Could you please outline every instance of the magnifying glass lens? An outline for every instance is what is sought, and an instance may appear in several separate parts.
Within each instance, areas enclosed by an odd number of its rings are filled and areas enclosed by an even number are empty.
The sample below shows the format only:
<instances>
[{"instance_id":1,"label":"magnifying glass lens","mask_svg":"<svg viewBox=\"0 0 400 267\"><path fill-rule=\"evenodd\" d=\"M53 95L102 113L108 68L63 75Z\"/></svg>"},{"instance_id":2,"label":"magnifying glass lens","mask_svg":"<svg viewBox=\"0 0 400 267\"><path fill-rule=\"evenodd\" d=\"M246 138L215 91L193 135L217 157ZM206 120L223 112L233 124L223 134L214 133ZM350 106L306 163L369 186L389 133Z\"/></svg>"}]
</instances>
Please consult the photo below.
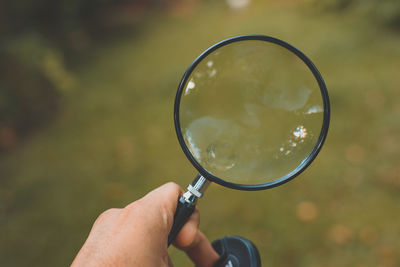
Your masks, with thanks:
<instances>
[{"instance_id":1,"label":"magnifying glass lens","mask_svg":"<svg viewBox=\"0 0 400 267\"><path fill-rule=\"evenodd\" d=\"M309 156L318 142L323 122L324 106L320 88L316 79L307 65L293 52L277 44L260 40L243 40L224 45L210 53L197 64L187 78L181 95L179 116L180 126L184 141L192 156L207 172L228 182L248 185L265 183L290 174Z\"/></svg>"}]
</instances>

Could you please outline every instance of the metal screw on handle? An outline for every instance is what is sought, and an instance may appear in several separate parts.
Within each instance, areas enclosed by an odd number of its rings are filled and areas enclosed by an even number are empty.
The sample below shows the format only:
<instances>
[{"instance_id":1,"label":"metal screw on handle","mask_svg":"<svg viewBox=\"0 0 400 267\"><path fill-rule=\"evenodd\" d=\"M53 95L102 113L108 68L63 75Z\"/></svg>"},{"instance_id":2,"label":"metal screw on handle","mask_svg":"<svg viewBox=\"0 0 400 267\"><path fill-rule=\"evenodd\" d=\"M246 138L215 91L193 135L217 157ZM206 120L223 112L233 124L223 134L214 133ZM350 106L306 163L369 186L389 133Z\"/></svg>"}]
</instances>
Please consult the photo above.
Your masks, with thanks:
<instances>
[{"instance_id":1,"label":"metal screw on handle","mask_svg":"<svg viewBox=\"0 0 400 267\"><path fill-rule=\"evenodd\" d=\"M192 183L188 187L186 192L178 199L178 203L176 211L174 217L174 222L170 233L168 237L168 246L170 245L177 235L183 226L187 221L194 210L197 202L197 199L202 197L203 193L207 188L210 182L205 178L199 174L198 174Z\"/></svg>"}]
</instances>

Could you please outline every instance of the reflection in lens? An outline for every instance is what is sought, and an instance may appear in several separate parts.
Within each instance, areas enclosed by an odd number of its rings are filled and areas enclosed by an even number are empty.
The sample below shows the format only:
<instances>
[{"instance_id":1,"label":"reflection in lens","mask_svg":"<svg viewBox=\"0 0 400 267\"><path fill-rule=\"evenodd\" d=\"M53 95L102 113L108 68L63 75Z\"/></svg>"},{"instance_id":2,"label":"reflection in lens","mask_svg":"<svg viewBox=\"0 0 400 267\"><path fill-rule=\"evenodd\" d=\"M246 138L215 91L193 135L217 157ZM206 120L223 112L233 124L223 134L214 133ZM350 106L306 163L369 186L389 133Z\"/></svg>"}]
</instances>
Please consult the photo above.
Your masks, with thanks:
<instances>
[{"instance_id":1,"label":"reflection in lens","mask_svg":"<svg viewBox=\"0 0 400 267\"><path fill-rule=\"evenodd\" d=\"M245 184L255 184L264 183L286 175L295 169L310 154L318 140L323 120L323 102L318 84L312 73L301 59L287 49L273 43L256 40L244 40L220 47L200 61L188 78L183 91L180 104L180 120L181 128L186 145L197 162L210 173L229 182Z\"/></svg>"}]
</instances>

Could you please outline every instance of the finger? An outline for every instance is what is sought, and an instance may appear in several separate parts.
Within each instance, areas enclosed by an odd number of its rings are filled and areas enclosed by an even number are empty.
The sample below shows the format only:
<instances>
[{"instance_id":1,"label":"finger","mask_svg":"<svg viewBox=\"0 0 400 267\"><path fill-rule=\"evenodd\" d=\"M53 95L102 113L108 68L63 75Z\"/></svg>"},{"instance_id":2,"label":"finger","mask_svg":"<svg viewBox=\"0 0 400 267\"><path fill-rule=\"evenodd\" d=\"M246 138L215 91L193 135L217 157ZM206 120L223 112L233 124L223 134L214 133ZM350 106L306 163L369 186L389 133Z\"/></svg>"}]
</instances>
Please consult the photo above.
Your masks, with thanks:
<instances>
[{"instance_id":1,"label":"finger","mask_svg":"<svg viewBox=\"0 0 400 267\"><path fill-rule=\"evenodd\" d=\"M130 204L125 209L134 209L139 207L143 210L147 210L146 215L154 218L154 222L157 222L157 225L161 225L169 231L172 227L174 215L177 207L177 202L180 195L184 192L180 186L173 182L169 182L157 188L150 192L142 198L137 201ZM159 224L161 218L162 220L162 224ZM149 217L149 222L153 221Z\"/></svg>"},{"instance_id":2,"label":"finger","mask_svg":"<svg viewBox=\"0 0 400 267\"><path fill-rule=\"evenodd\" d=\"M219 258L219 256L216 251L212 248L211 244L208 240L204 235L203 233L198 230L197 233L196 237L192 245L185 249L186 253L195 264L198 267L209 267L214 266L217 261Z\"/></svg>"},{"instance_id":3,"label":"finger","mask_svg":"<svg viewBox=\"0 0 400 267\"><path fill-rule=\"evenodd\" d=\"M195 210L184 225L176 237L173 243L173 245L181 249L187 248L188 247L192 244L196 237L200 220L200 216L199 212L196 207L196 209Z\"/></svg>"},{"instance_id":4,"label":"finger","mask_svg":"<svg viewBox=\"0 0 400 267\"><path fill-rule=\"evenodd\" d=\"M199 220L200 219L199 212L196 210L192 215L188 221L177 236L173 244L177 247L185 252L198 267L210 267L214 265L219 258L219 256L212 247L210 243L206 237L198 230Z\"/></svg>"},{"instance_id":5,"label":"finger","mask_svg":"<svg viewBox=\"0 0 400 267\"><path fill-rule=\"evenodd\" d=\"M152 205L157 205L155 206L161 205L165 207L167 209L175 213L175 212L177 205L177 201L179 196L184 193L183 189L180 186L173 182L169 182L153 190L143 197L140 201L146 201L151 200Z\"/></svg>"}]
</instances>

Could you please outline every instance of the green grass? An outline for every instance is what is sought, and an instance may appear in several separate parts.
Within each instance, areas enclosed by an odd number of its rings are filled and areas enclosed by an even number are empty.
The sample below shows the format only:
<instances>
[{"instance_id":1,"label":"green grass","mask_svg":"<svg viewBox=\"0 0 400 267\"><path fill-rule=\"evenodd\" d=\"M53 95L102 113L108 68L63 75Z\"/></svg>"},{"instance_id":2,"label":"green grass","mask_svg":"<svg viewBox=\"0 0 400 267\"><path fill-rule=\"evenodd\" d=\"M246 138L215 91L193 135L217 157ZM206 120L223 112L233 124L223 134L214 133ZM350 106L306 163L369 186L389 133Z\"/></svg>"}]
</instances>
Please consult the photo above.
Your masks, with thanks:
<instances>
[{"instance_id":1,"label":"green grass","mask_svg":"<svg viewBox=\"0 0 400 267\"><path fill-rule=\"evenodd\" d=\"M326 145L310 168L296 180L276 189L258 192L240 192L212 185L199 203L202 219L200 227L211 240L227 235L242 235L255 242L260 250L264 266L398 266L400 262L400 123L400 75L400 36L376 26L365 18L351 14L332 15L289 4L283 6L255 3L243 12L234 12L221 5L201 5L184 16L159 15L147 19L140 31L117 40L94 44L89 59L72 72L77 84L64 96L62 110L57 120L22 144L19 149L1 160L0 255L1 266L62 266L70 263L83 243L95 219L101 211L111 207L122 207L160 184L173 180L185 187L196 173L180 150L173 128L173 104L176 88L185 69L200 52L212 44L232 35L256 33L274 36L292 43L311 58L323 74L331 97L332 111L332 122ZM312 202L317 211L315 218L309 221L301 221L297 214L298 205L304 201ZM182 252L170 247L170 254L176 266L191 266Z\"/></svg>"}]
</instances>

